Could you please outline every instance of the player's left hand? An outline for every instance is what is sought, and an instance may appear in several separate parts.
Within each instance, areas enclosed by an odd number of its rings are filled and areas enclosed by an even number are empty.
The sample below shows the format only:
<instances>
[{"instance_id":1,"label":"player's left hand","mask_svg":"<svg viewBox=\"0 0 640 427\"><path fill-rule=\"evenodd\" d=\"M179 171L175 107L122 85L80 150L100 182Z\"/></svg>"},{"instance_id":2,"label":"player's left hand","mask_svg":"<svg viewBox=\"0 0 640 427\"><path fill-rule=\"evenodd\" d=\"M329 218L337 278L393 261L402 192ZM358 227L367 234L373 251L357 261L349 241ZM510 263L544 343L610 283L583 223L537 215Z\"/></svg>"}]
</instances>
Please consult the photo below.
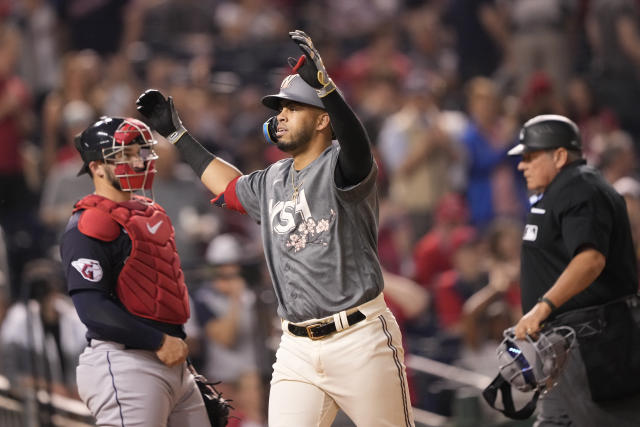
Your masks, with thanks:
<instances>
[{"instance_id":1,"label":"player's left hand","mask_svg":"<svg viewBox=\"0 0 640 427\"><path fill-rule=\"evenodd\" d=\"M170 367L178 365L186 361L188 353L188 346L182 339L168 335L165 335L163 343L161 347L156 352L157 357L159 358L161 362Z\"/></svg>"},{"instance_id":2,"label":"player's left hand","mask_svg":"<svg viewBox=\"0 0 640 427\"><path fill-rule=\"evenodd\" d=\"M136 108L147 120L151 128L167 139L170 143L175 144L177 141L186 131L176 110L171 95L166 100L162 93L155 89L149 89L140 95L136 102Z\"/></svg>"},{"instance_id":3,"label":"player's left hand","mask_svg":"<svg viewBox=\"0 0 640 427\"><path fill-rule=\"evenodd\" d=\"M293 71L299 74L306 83L318 90L318 93L321 98L327 95L335 89L333 82L329 77L323 62L317 49L315 48L311 39L306 33L301 30L296 30L289 33L290 37L299 47L304 53L297 61L293 58L289 58L289 64L293 67Z\"/></svg>"}]
</instances>

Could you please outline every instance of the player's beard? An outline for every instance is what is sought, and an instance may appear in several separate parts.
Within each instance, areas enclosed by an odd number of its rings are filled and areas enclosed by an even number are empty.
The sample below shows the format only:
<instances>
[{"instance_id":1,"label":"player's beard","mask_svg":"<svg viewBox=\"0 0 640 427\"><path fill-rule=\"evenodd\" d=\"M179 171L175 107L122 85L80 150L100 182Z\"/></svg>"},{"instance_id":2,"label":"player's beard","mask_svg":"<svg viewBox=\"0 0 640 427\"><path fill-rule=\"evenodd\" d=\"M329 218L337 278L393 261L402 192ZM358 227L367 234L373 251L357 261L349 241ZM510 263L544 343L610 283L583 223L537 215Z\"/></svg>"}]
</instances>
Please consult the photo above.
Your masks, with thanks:
<instances>
[{"instance_id":1,"label":"player's beard","mask_svg":"<svg viewBox=\"0 0 640 427\"><path fill-rule=\"evenodd\" d=\"M281 139L277 141L277 147L282 151L290 154L303 151L309 144L311 140L313 133L312 127L308 127L302 129L295 133L291 133L290 130L286 137L289 141L284 141Z\"/></svg>"},{"instance_id":2,"label":"player's beard","mask_svg":"<svg viewBox=\"0 0 640 427\"><path fill-rule=\"evenodd\" d=\"M115 174L111 168L105 168L106 173L106 177L112 186L119 191L123 191L119 180L115 175Z\"/></svg>"}]
</instances>

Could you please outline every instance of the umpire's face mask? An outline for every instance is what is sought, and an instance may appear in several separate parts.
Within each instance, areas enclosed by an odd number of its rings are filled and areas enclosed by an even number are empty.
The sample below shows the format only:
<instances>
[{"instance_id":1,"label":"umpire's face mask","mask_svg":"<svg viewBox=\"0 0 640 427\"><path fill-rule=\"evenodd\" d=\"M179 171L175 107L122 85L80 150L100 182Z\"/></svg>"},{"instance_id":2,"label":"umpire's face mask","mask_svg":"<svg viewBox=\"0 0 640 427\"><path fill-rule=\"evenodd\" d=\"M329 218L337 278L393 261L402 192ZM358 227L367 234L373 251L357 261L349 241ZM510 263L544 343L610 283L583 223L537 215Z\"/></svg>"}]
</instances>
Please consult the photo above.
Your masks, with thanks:
<instances>
[{"instance_id":1,"label":"umpire's face mask","mask_svg":"<svg viewBox=\"0 0 640 427\"><path fill-rule=\"evenodd\" d=\"M499 363L499 373L489 386L483 392L483 396L491 407L501 412L507 417L520 420L529 418L535 410L540 393L548 391L555 385L555 381L562 369L567 358L567 354L575 340L575 333L572 328L563 326L540 332L536 341L528 335L525 340L516 339L512 328L505 330L503 340L496 350ZM523 392L534 392L532 399L522 408L516 411L511 391L512 386ZM503 409L496 408L495 403L498 391L502 392Z\"/></svg>"}]
</instances>

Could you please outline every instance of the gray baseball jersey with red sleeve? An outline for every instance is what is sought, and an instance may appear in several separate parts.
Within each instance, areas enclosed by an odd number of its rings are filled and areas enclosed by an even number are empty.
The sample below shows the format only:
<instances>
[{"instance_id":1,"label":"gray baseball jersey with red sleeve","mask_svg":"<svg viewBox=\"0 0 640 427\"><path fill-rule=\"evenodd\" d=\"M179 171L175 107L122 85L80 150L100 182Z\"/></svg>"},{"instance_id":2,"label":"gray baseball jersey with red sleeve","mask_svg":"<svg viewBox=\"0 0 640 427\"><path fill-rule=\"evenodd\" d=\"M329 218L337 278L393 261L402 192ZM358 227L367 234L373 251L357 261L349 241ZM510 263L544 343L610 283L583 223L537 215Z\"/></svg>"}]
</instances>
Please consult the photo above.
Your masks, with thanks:
<instances>
[{"instance_id":1,"label":"gray baseball jersey with red sleeve","mask_svg":"<svg viewBox=\"0 0 640 427\"><path fill-rule=\"evenodd\" d=\"M248 214L261 225L265 256L279 305L278 315L292 322L325 317L346 309L357 306L376 297L383 290L383 280L377 256L378 201L376 184L377 168L375 162L368 176L357 185L342 189L335 186L334 173L340 148L336 142L302 170L296 171L290 158L279 161L265 169L241 177L235 186L238 199Z\"/></svg>"}]
</instances>

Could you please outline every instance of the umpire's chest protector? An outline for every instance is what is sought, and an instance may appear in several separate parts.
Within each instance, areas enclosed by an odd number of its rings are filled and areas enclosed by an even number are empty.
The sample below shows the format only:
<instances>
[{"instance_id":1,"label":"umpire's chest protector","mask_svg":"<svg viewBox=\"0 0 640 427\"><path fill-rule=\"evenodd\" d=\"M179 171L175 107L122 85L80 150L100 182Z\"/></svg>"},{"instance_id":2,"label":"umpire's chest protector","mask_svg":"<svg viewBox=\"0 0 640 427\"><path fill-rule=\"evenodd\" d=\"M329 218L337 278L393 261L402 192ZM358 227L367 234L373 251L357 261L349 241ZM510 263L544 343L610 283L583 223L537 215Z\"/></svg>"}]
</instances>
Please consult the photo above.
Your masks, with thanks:
<instances>
[{"instance_id":1,"label":"umpire's chest protector","mask_svg":"<svg viewBox=\"0 0 640 427\"><path fill-rule=\"evenodd\" d=\"M76 204L75 210L85 210L79 219L78 228L85 235L104 241L114 241L120 233L120 227L124 228L132 243L132 249L118 277L116 291L118 298L131 313L141 317L173 324L184 324L189 317L189 307L188 294L174 239L174 230L166 213L158 204L149 205L141 202L142 198L134 197L131 201L118 203L97 195L89 195Z\"/></svg>"}]
</instances>

